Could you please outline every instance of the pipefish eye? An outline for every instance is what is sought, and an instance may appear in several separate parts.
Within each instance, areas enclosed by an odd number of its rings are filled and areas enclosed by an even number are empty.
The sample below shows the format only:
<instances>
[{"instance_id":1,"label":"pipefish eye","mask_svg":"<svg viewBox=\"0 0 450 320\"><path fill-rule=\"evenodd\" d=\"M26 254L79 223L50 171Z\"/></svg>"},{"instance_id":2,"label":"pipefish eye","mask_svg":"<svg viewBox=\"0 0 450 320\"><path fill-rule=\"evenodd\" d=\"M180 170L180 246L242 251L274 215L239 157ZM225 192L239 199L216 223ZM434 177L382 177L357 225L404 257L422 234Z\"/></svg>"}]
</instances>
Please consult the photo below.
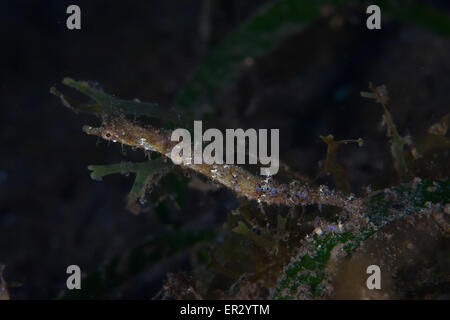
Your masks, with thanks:
<instances>
[{"instance_id":1,"label":"pipefish eye","mask_svg":"<svg viewBox=\"0 0 450 320\"><path fill-rule=\"evenodd\" d=\"M108 131L106 131L103 133L104 137L108 139L112 137L112 133Z\"/></svg>"}]
</instances>

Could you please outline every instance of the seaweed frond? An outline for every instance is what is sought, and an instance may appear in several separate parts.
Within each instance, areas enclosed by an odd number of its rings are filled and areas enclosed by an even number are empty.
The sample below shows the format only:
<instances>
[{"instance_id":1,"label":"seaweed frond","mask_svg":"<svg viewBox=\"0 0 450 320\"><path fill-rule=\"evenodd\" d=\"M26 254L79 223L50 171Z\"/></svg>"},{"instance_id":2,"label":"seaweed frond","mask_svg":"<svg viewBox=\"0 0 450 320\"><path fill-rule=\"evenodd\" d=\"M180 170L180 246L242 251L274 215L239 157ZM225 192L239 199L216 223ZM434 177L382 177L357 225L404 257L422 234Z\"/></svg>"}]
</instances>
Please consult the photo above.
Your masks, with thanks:
<instances>
[{"instance_id":1,"label":"seaweed frond","mask_svg":"<svg viewBox=\"0 0 450 320\"><path fill-rule=\"evenodd\" d=\"M133 100L127 100L119 99L97 88L87 81L79 81L69 78L64 78L62 83L80 92L93 99L96 103L86 104L79 103L63 94L54 87L50 88L50 92L61 99L63 105L76 112L81 112L101 115L108 114L114 114L138 116L145 116L170 121L176 123L180 121L179 114L173 110L168 108L164 108L155 103L141 102L137 99Z\"/></svg>"},{"instance_id":2,"label":"seaweed frond","mask_svg":"<svg viewBox=\"0 0 450 320\"><path fill-rule=\"evenodd\" d=\"M134 183L131 190L128 195L128 209L132 212L136 214L140 212L140 206L135 202L139 201L139 203L144 204L146 195L149 190L151 185L155 185L164 174L168 172L168 164L161 158L153 160L139 163L124 162L107 165L91 165L87 168L92 171L91 178L95 180L101 180L106 175L114 174L118 173L122 174L135 173L136 175Z\"/></svg>"},{"instance_id":3,"label":"seaweed frond","mask_svg":"<svg viewBox=\"0 0 450 320\"><path fill-rule=\"evenodd\" d=\"M327 152L325 161L322 164L321 169L318 175L318 178L328 174L332 174L334 179L335 184L338 189L349 193L350 187L345 169L337 163L337 154L339 147L343 144L353 143L357 143L359 147L363 146L364 141L361 138L357 139L334 140L333 134L326 136L320 136L323 142L327 143Z\"/></svg>"},{"instance_id":4,"label":"seaweed frond","mask_svg":"<svg viewBox=\"0 0 450 320\"><path fill-rule=\"evenodd\" d=\"M385 85L383 85L376 87L371 83L369 85L371 92L362 92L360 93L362 97L373 99L377 102L381 104L383 109L387 126L387 134L390 139L392 156L394 160L394 164L397 171L401 180L405 180L407 173L407 168L404 153L404 146L410 144L410 140L406 137L400 136L392 116L388 108L387 107L387 103L389 99L387 89Z\"/></svg>"}]
</instances>

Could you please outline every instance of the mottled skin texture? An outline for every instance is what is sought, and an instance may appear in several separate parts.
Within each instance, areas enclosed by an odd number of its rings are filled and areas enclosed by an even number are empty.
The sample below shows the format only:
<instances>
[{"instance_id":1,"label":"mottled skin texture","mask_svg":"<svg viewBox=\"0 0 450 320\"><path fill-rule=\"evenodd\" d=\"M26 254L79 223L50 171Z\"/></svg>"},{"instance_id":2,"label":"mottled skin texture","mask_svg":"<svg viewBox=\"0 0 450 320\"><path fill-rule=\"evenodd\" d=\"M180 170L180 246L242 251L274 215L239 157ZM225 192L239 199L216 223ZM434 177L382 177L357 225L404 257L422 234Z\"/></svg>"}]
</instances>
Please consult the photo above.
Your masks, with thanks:
<instances>
[{"instance_id":1,"label":"mottled skin texture","mask_svg":"<svg viewBox=\"0 0 450 320\"><path fill-rule=\"evenodd\" d=\"M197 164L191 163L179 165L202 174L234 191L239 196L265 203L292 206L317 204L322 205L330 205L338 207L355 214L361 213L364 209L361 198L347 198L340 193L330 190L325 186L320 186L317 190L295 181L289 184L278 184L270 179L256 176L235 165L215 164ZM88 134L97 136L107 140L142 149L154 151L170 158L172 150L179 141L171 141L171 131L149 127L143 128L123 118L105 119L101 127L95 128L86 126L82 129Z\"/></svg>"}]
</instances>

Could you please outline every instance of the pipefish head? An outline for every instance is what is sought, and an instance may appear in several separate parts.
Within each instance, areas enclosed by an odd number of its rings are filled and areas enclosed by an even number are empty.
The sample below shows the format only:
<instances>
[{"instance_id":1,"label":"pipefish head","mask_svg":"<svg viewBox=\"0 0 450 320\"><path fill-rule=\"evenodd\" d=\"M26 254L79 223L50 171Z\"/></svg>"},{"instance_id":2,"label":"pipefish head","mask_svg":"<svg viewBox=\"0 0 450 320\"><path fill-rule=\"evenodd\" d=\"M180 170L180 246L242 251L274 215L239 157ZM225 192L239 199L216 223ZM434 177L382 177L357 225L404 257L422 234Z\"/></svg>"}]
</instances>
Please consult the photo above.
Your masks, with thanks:
<instances>
[{"instance_id":1,"label":"pipefish head","mask_svg":"<svg viewBox=\"0 0 450 320\"><path fill-rule=\"evenodd\" d=\"M101 137L102 135L102 128L100 127L93 127L86 125L85 124L82 128L82 131L87 134L89 135L93 135Z\"/></svg>"},{"instance_id":2,"label":"pipefish head","mask_svg":"<svg viewBox=\"0 0 450 320\"><path fill-rule=\"evenodd\" d=\"M101 127L93 127L86 125L81 129L87 134L92 135L94 135L100 137L106 140L117 141L119 138L118 134L109 128Z\"/></svg>"},{"instance_id":3,"label":"pipefish head","mask_svg":"<svg viewBox=\"0 0 450 320\"><path fill-rule=\"evenodd\" d=\"M125 122L117 121L114 120L110 121L105 121L101 127L84 126L83 131L88 134L97 136L105 140L115 142L119 142L126 145L135 146L141 146L140 141L141 132L133 126Z\"/></svg>"}]
</instances>

